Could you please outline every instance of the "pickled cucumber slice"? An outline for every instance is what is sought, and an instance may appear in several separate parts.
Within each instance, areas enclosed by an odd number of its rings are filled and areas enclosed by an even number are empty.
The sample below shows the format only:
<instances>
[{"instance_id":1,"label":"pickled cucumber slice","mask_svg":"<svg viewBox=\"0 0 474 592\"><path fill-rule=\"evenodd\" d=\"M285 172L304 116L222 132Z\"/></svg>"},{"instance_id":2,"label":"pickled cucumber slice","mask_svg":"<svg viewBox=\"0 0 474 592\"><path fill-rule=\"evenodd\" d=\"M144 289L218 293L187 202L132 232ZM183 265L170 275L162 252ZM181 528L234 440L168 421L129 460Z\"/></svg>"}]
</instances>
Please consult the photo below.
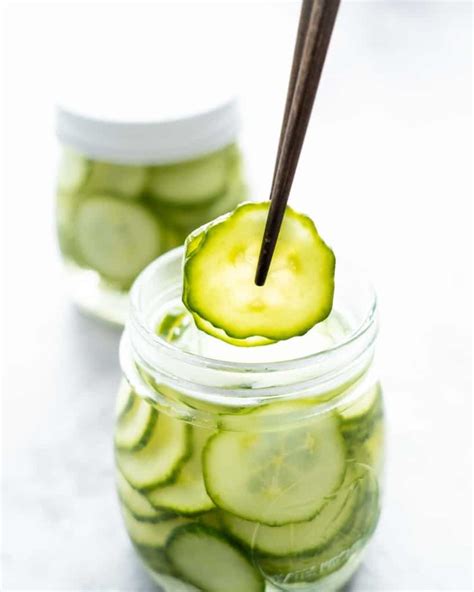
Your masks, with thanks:
<instances>
[{"instance_id":1,"label":"pickled cucumber slice","mask_svg":"<svg viewBox=\"0 0 474 592\"><path fill-rule=\"evenodd\" d=\"M102 194L126 198L138 198L143 192L146 186L148 173L147 169L143 166L131 165L125 165L96 161L92 163L90 173L83 191L90 194Z\"/></svg>"},{"instance_id":2,"label":"pickled cucumber slice","mask_svg":"<svg viewBox=\"0 0 474 592\"><path fill-rule=\"evenodd\" d=\"M224 192L227 184L230 164L228 151L222 150L205 157L185 162L153 167L148 187L152 196L166 203L183 204L203 203L212 201Z\"/></svg>"},{"instance_id":3,"label":"pickled cucumber slice","mask_svg":"<svg viewBox=\"0 0 474 592\"><path fill-rule=\"evenodd\" d=\"M341 428L343 435L350 447L362 444L371 437L378 423L383 416L382 391L378 383L354 404L347 408L339 412L343 420Z\"/></svg>"},{"instance_id":4,"label":"pickled cucumber slice","mask_svg":"<svg viewBox=\"0 0 474 592\"><path fill-rule=\"evenodd\" d=\"M154 425L152 433L145 447L136 452L122 451L117 451L117 464L123 475L134 488L141 490L152 489L171 480L177 474L182 463L186 458L190 450L188 425L163 413L159 413L158 417Z\"/></svg>"},{"instance_id":5,"label":"pickled cucumber slice","mask_svg":"<svg viewBox=\"0 0 474 592\"><path fill-rule=\"evenodd\" d=\"M208 430L193 426L191 436L191 444L192 450L190 458L183 464L175 480L169 485L155 489L148 494L148 499L155 508L174 511L180 514L193 515L210 510L215 506L206 491L202 475L202 463L201 459L204 446L212 433Z\"/></svg>"},{"instance_id":6,"label":"pickled cucumber slice","mask_svg":"<svg viewBox=\"0 0 474 592\"><path fill-rule=\"evenodd\" d=\"M137 451L146 446L152 435L158 415L157 410L151 405L139 397L135 397L132 407L128 413L117 422L115 437L115 445L120 449L132 451Z\"/></svg>"},{"instance_id":7,"label":"pickled cucumber slice","mask_svg":"<svg viewBox=\"0 0 474 592\"><path fill-rule=\"evenodd\" d=\"M323 548L339 533L352 517L362 497L363 479L352 468L348 468L344 482L339 489L325 504L315 517L308 521L288 524L283 526L267 526L239 518L231 514L223 513L222 520L225 527L232 536L252 550L265 555L286 556L312 552Z\"/></svg>"},{"instance_id":8,"label":"pickled cucumber slice","mask_svg":"<svg viewBox=\"0 0 474 592\"><path fill-rule=\"evenodd\" d=\"M121 502L125 505L127 510L131 513L136 520L150 522L157 522L169 518L170 514L167 512L163 512L155 509L150 503L145 496L131 486L119 471L117 471L116 478L117 491Z\"/></svg>"},{"instance_id":9,"label":"pickled cucumber slice","mask_svg":"<svg viewBox=\"0 0 474 592\"><path fill-rule=\"evenodd\" d=\"M84 157L71 149L66 147L63 151L59 168L58 185L58 191L66 193L73 193L79 190L84 184L90 174L91 168L91 163Z\"/></svg>"},{"instance_id":10,"label":"pickled cucumber slice","mask_svg":"<svg viewBox=\"0 0 474 592\"><path fill-rule=\"evenodd\" d=\"M263 592L265 585L262 576L249 559L241 550L229 541L218 531L210 527L198 524L192 524L177 528L169 538L166 548L166 554L170 562L183 579L205 592Z\"/></svg>"},{"instance_id":11,"label":"pickled cucumber slice","mask_svg":"<svg viewBox=\"0 0 474 592\"><path fill-rule=\"evenodd\" d=\"M366 393L357 399L357 401L339 412L344 421L348 422L361 419L367 416L373 412L378 404L381 394L381 389L378 383L368 390Z\"/></svg>"},{"instance_id":12,"label":"pickled cucumber slice","mask_svg":"<svg viewBox=\"0 0 474 592\"><path fill-rule=\"evenodd\" d=\"M161 252L161 235L158 223L151 213L141 204L122 201L115 198L104 196L95 196L84 200L78 209L75 226L75 244L80 256L89 267L97 271L106 278L119 283L128 288L139 272Z\"/></svg>"},{"instance_id":13,"label":"pickled cucumber slice","mask_svg":"<svg viewBox=\"0 0 474 592\"><path fill-rule=\"evenodd\" d=\"M263 287L255 286L254 281L256 267L269 205L265 203L246 203L239 206L231 213L199 229L186 240L185 251L183 302L197 320L201 319L224 332L222 339L231 338L237 344L235 340L260 337L270 340L281 340L304 334L317 323L325 319L331 311L333 299L335 259L332 251L320 238L312 221L306 216L287 208L268 277ZM196 247L196 237L202 238Z\"/></svg>"},{"instance_id":14,"label":"pickled cucumber slice","mask_svg":"<svg viewBox=\"0 0 474 592\"><path fill-rule=\"evenodd\" d=\"M198 202L195 204L179 205L161 202L154 200L153 205L154 209L160 217L167 229L169 228L176 241L179 237L179 244L183 244L189 233L206 223L232 210L241 202L245 200L248 193L247 189L240 179L236 180L232 178L225 193L210 203L206 202Z\"/></svg>"},{"instance_id":15,"label":"pickled cucumber slice","mask_svg":"<svg viewBox=\"0 0 474 592\"><path fill-rule=\"evenodd\" d=\"M126 415L137 401L136 395L134 394L126 380L123 380L120 386L117 398L116 409L116 419L118 420Z\"/></svg>"},{"instance_id":16,"label":"pickled cucumber slice","mask_svg":"<svg viewBox=\"0 0 474 592\"><path fill-rule=\"evenodd\" d=\"M344 442L339 430L339 420L331 415L319 417L300 427L269 432L221 432L210 438L204 450L203 461L204 480L208 494L218 507L242 518L272 526L278 526L312 519L326 504L329 496L333 495L343 482L346 469L346 451ZM257 413L266 414L274 411L263 409Z\"/></svg>"},{"instance_id":17,"label":"pickled cucumber slice","mask_svg":"<svg viewBox=\"0 0 474 592\"><path fill-rule=\"evenodd\" d=\"M179 517L175 517L155 523L145 522L137 520L125 507L122 507L122 512L127 531L132 541L138 545L143 545L149 547L163 548L166 544L168 539L173 531L178 527L189 522L186 518Z\"/></svg>"},{"instance_id":18,"label":"pickled cucumber slice","mask_svg":"<svg viewBox=\"0 0 474 592\"><path fill-rule=\"evenodd\" d=\"M165 316L158 325L156 329L157 334L170 343L176 342L182 335L184 331L188 328L191 321L188 312L181 310L172 311Z\"/></svg>"},{"instance_id":19,"label":"pickled cucumber slice","mask_svg":"<svg viewBox=\"0 0 474 592\"><path fill-rule=\"evenodd\" d=\"M290 555L279 557L267 557L259 556L258 565L267 578L276 584L280 583L291 584L317 581L337 571L344 565L357 556L358 551L363 547L374 531L377 525L380 511L378 485L374 473L362 465L358 465L358 469L363 477L359 486L359 499L351 517L329 544L318 550L298 555Z\"/></svg>"}]
</instances>

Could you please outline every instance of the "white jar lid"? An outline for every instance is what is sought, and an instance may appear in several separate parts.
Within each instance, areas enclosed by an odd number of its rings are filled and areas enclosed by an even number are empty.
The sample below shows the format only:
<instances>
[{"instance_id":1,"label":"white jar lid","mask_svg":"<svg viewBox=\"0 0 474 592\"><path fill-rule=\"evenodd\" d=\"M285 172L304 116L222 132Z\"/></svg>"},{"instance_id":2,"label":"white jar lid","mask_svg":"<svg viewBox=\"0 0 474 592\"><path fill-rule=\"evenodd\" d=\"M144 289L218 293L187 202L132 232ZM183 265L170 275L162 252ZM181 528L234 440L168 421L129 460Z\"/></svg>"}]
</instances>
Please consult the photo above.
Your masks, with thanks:
<instances>
[{"instance_id":1,"label":"white jar lid","mask_svg":"<svg viewBox=\"0 0 474 592\"><path fill-rule=\"evenodd\" d=\"M206 107L198 101L194 101L194 111L184 106L183 101L175 101L174 109L164 108L158 99L150 110L150 100L147 107L136 105L136 110L141 116L135 116L129 111L118 111L113 101L107 106L96 104L91 108L83 105L74 105L75 101L63 102L57 107L56 118L56 132L60 142L91 158L125 164L161 164L194 158L219 149L235 141L240 127L237 99L233 97L218 101ZM193 102L192 92L187 102Z\"/></svg>"}]
</instances>

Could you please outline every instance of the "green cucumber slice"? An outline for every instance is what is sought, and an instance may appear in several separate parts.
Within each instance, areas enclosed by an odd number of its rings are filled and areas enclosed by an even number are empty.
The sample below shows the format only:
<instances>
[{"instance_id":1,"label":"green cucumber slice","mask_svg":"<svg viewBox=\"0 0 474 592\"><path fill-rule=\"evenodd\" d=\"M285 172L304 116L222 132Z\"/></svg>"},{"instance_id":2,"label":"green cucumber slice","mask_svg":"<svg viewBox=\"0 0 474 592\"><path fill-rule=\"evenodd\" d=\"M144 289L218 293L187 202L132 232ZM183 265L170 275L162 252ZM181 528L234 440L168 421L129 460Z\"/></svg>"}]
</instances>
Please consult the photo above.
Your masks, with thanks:
<instances>
[{"instance_id":1,"label":"green cucumber slice","mask_svg":"<svg viewBox=\"0 0 474 592\"><path fill-rule=\"evenodd\" d=\"M380 475L383 469L385 445L384 447L385 434L383 418L380 416L371 426L371 431L367 438L362 441L354 437L345 436L348 448L348 455L353 459L359 462L370 466L376 473Z\"/></svg>"},{"instance_id":2,"label":"green cucumber slice","mask_svg":"<svg viewBox=\"0 0 474 592\"><path fill-rule=\"evenodd\" d=\"M292 584L304 582L313 582L324 578L342 568L343 565L356 558L358 553L370 537L377 525L379 514L379 497L377 480L372 471L360 464L354 464L354 468L361 477L358 487L358 502L350 518L326 546L313 552L303 553L299 555L289 555L280 557L258 556L258 564L265 576L278 585L279 583Z\"/></svg>"},{"instance_id":3,"label":"green cucumber slice","mask_svg":"<svg viewBox=\"0 0 474 592\"><path fill-rule=\"evenodd\" d=\"M185 518L179 517L175 517L160 521L156 523L146 522L138 520L130 513L126 507L122 506L122 512L127 531L132 541L138 545L143 545L149 547L161 548L165 547L167 541L171 534L176 528L190 522Z\"/></svg>"},{"instance_id":4,"label":"green cucumber slice","mask_svg":"<svg viewBox=\"0 0 474 592\"><path fill-rule=\"evenodd\" d=\"M168 560L165 553L164 548L139 545L135 544L135 547L139 555L149 569L160 574L173 575L173 569Z\"/></svg>"},{"instance_id":5,"label":"green cucumber slice","mask_svg":"<svg viewBox=\"0 0 474 592\"><path fill-rule=\"evenodd\" d=\"M118 420L124 417L132 408L137 401L137 397L133 392L126 380L122 380L119 389L116 405L116 419Z\"/></svg>"},{"instance_id":6,"label":"green cucumber slice","mask_svg":"<svg viewBox=\"0 0 474 592\"><path fill-rule=\"evenodd\" d=\"M153 206L165 226L171 228L180 236L180 244L183 244L188 234L197 228L219 216L224 214L232 210L241 202L245 200L248 192L245 186L240 180L236 181L232 180L229 185L225 193L217 198L211 203L206 202L202 203L182 205L172 205L154 201Z\"/></svg>"},{"instance_id":7,"label":"green cucumber slice","mask_svg":"<svg viewBox=\"0 0 474 592\"><path fill-rule=\"evenodd\" d=\"M371 437L379 421L383 416L382 392L380 386L377 385L371 389L353 405L339 412L343 420L341 428L344 437L350 447L363 443Z\"/></svg>"},{"instance_id":8,"label":"green cucumber slice","mask_svg":"<svg viewBox=\"0 0 474 592\"><path fill-rule=\"evenodd\" d=\"M235 340L258 336L271 340L282 340L303 334L328 316L332 308L334 285L335 258L330 248L323 242L310 218L287 207L268 277L263 287L255 286L254 279L261 243L269 207L268 202L262 203L245 203L239 206L231 213L199 229L186 240L185 247L183 302L190 312L220 329L229 337ZM196 248L196 234L204 236Z\"/></svg>"},{"instance_id":9,"label":"green cucumber slice","mask_svg":"<svg viewBox=\"0 0 474 592\"><path fill-rule=\"evenodd\" d=\"M221 515L222 513L218 510L214 509L198 516L197 519L198 522L207 526L209 526L217 530L222 530L222 524Z\"/></svg>"},{"instance_id":10,"label":"green cucumber slice","mask_svg":"<svg viewBox=\"0 0 474 592\"><path fill-rule=\"evenodd\" d=\"M225 191L228 180L230 165L229 154L225 149L199 159L168 165L157 166L153 167L148 187L151 195L155 198L166 203L187 204L211 202Z\"/></svg>"},{"instance_id":11,"label":"green cucumber slice","mask_svg":"<svg viewBox=\"0 0 474 592\"><path fill-rule=\"evenodd\" d=\"M126 198L136 198L140 197L146 186L148 175L148 171L146 167L134 165L123 165L98 161L93 161L88 179L83 191L89 194L102 194Z\"/></svg>"},{"instance_id":12,"label":"green cucumber slice","mask_svg":"<svg viewBox=\"0 0 474 592\"><path fill-rule=\"evenodd\" d=\"M338 419L330 414L315 419L300 427L269 432L219 432L210 439L204 450L203 457L204 480L208 494L218 507L242 518L273 526L309 520L315 516L327 502L328 497L335 493L343 481L346 469L346 451L344 441L340 434ZM260 409L259 414L272 413L272 410Z\"/></svg>"},{"instance_id":13,"label":"green cucumber slice","mask_svg":"<svg viewBox=\"0 0 474 592\"><path fill-rule=\"evenodd\" d=\"M91 163L84 156L77 153L69 148L65 147L62 154L59 168L58 185L58 192L73 193L79 190L87 180L91 170Z\"/></svg>"},{"instance_id":14,"label":"green cucumber slice","mask_svg":"<svg viewBox=\"0 0 474 592\"><path fill-rule=\"evenodd\" d=\"M182 463L189 453L189 426L183 422L173 418L163 413L159 413L150 438L146 446L137 452L117 450L117 464L123 475L134 488L141 490L152 489L171 480L177 473Z\"/></svg>"},{"instance_id":15,"label":"green cucumber slice","mask_svg":"<svg viewBox=\"0 0 474 592\"><path fill-rule=\"evenodd\" d=\"M202 451L212 432L206 429L193 427L191 434L191 456L182 466L173 483L153 490L148 495L148 499L155 508L173 511L180 514L193 515L211 510L214 506L206 491L202 475Z\"/></svg>"},{"instance_id":16,"label":"green cucumber slice","mask_svg":"<svg viewBox=\"0 0 474 592\"><path fill-rule=\"evenodd\" d=\"M75 219L78 206L81 201L81 196L74 193L58 192L56 199L56 218L57 236L60 248L61 254L66 257L73 259L76 257L74 245L74 235Z\"/></svg>"},{"instance_id":17,"label":"green cucumber slice","mask_svg":"<svg viewBox=\"0 0 474 592\"><path fill-rule=\"evenodd\" d=\"M146 446L152 436L153 432L158 416L157 410L149 403L139 397L135 397L133 406L128 413L117 422L115 434L115 444L118 449L132 451L137 451Z\"/></svg>"},{"instance_id":18,"label":"green cucumber slice","mask_svg":"<svg viewBox=\"0 0 474 592\"><path fill-rule=\"evenodd\" d=\"M75 224L75 244L80 257L91 268L97 271L106 278L128 287L143 268L161 253L161 235L158 222L146 207L138 203L125 202L115 198L104 196L94 196L84 200L78 207Z\"/></svg>"},{"instance_id":19,"label":"green cucumber slice","mask_svg":"<svg viewBox=\"0 0 474 592\"><path fill-rule=\"evenodd\" d=\"M191 320L187 311L179 310L175 310L170 312L161 320L156 329L156 333L161 337L170 343L176 342L188 328Z\"/></svg>"},{"instance_id":20,"label":"green cucumber slice","mask_svg":"<svg viewBox=\"0 0 474 592\"><path fill-rule=\"evenodd\" d=\"M264 592L264 581L261 575L241 549L232 544L218 531L198 523L177 528L169 538L166 548L166 554L170 562L178 574L184 579L205 592Z\"/></svg>"},{"instance_id":21,"label":"green cucumber slice","mask_svg":"<svg viewBox=\"0 0 474 592\"><path fill-rule=\"evenodd\" d=\"M381 396L381 390L379 384L377 384L372 387L363 395L358 398L355 403L352 404L348 407L340 411L340 415L344 421L348 422L362 419L373 412L378 404Z\"/></svg>"},{"instance_id":22,"label":"green cucumber slice","mask_svg":"<svg viewBox=\"0 0 474 592\"><path fill-rule=\"evenodd\" d=\"M309 521L288 524L283 526L267 526L254 522L247 521L227 513L223 513L222 521L228 533L253 551L265 555L286 556L314 552L325 547L343 528L352 517L360 501L361 479L353 470L348 469L343 483L339 489L327 502L316 516Z\"/></svg>"},{"instance_id":23,"label":"green cucumber slice","mask_svg":"<svg viewBox=\"0 0 474 592\"><path fill-rule=\"evenodd\" d=\"M117 471L116 480L117 492L122 503L137 521L158 522L170 517L169 513L156 510L150 503L145 496L131 486L119 471Z\"/></svg>"}]
</instances>

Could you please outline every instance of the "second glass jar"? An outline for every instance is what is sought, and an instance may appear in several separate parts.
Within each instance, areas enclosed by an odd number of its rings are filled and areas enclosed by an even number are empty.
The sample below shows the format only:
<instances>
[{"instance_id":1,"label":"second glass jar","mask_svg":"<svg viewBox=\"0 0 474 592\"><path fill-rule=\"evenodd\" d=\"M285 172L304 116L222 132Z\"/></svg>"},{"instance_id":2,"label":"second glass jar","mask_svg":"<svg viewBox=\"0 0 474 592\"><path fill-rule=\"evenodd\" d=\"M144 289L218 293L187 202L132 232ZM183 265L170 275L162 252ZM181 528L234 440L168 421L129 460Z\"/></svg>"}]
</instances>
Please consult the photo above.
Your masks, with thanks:
<instances>
[{"instance_id":1,"label":"second glass jar","mask_svg":"<svg viewBox=\"0 0 474 592\"><path fill-rule=\"evenodd\" d=\"M126 315L128 289L142 269L161 254L183 243L187 235L197 227L233 209L248 196L244 179L241 154L236 142L237 122L234 103L229 103L217 110L187 120L136 126L111 122L91 122L65 110L58 112L58 135L62 145L62 150L57 187L56 215L58 240L75 301L87 312L122 325Z\"/></svg>"}]
</instances>

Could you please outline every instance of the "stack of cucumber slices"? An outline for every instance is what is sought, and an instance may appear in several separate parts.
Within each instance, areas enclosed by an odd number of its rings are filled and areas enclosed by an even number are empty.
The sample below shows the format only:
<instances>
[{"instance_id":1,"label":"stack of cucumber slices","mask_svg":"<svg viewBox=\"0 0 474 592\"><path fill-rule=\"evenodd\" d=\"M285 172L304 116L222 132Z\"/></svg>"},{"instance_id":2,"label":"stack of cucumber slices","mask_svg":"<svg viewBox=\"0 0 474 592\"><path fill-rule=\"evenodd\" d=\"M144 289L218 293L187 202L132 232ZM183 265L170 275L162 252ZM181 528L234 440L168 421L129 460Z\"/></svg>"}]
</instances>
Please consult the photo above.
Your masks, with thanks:
<instances>
[{"instance_id":1,"label":"stack of cucumber slices","mask_svg":"<svg viewBox=\"0 0 474 592\"><path fill-rule=\"evenodd\" d=\"M58 182L57 215L58 238L63 256L78 265L98 272L104 282L121 290L127 290L140 271L160 254L183 243L187 235L197 227L234 208L245 196L238 150L232 145L202 158L170 165L148 166L118 164L92 160L69 149L64 150Z\"/></svg>"},{"instance_id":2,"label":"stack of cucumber slices","mask_svg":"<svg viewBox=\"0 0 474 592\"><path fill-rule=\"evenodd\" d=\"M282 418L281 429L269 431L232 431L194 426L159 411L154 405L124 386L119 397L116 435L117 486L128 533L147 566L154 572L174 577L207 592L263 592L266 579L276 583L314 582L340 569L371 535L377 522L379 510L377 470L373 441L381 421L380 390L371 389L359 404L346 409L312 417L299 424L284 425L285 414L310 403L287 402L260 407L245 415L258 415L263 421L268 414L280 413Z\"/></svg>"}]
</instances>

